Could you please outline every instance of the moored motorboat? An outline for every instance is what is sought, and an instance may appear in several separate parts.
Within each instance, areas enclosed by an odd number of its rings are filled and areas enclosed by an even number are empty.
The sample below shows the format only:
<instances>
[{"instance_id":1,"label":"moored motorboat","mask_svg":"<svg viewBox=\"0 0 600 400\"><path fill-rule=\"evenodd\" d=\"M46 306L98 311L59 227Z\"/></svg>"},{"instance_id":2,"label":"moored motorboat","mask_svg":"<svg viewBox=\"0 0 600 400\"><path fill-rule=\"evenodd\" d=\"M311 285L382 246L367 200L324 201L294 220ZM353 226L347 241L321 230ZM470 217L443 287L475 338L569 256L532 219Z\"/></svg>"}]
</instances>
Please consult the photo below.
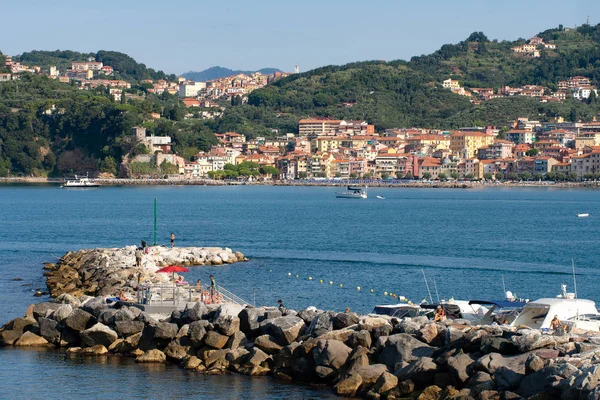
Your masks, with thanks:
<instances>
[{"instance_id":1,"label":"moored motorboat","mask_svg":"<svg viewBox=\"0 0 600 400\"><path fill-rule=\"evenodd\" d=\"M86 177L79 177L75 174L75 179L67 180L64 183L61 187L64 188L92 188L101 186L100 184L92 180L86 175Z\"/></svg>"},{"instance_id":2,"label":"moored motorboat","mask_svg":"<svg viewBox=\"0 0 600 400\"><path fill-rule=\"evenodd\" d=\"M376 197L377 199L381 199L382 200L386 198L383 196L377 195Z\"/></svg>"},{"instance_id":3,"label":"moored motorboat","mask_svg":"<svg viewBox=\"0 0 600 400\"><path fill-rule=\"evenodd\" d=\"M349 198L366 199L367 197L367 187L357 187L347 186L347 190L342 192L336 192L336 197L339 198Z\"/></svg>"}]
</instances>

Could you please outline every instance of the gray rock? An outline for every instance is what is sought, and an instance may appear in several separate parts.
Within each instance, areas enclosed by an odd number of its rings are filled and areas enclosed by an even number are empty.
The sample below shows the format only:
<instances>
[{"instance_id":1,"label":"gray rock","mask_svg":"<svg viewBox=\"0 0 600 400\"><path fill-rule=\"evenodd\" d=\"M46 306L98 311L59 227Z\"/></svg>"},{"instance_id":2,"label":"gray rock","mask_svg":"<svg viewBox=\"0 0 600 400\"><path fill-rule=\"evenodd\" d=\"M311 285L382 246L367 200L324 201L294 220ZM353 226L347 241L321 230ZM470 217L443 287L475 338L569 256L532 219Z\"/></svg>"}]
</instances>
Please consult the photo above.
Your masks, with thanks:
<instances>
[{"instance_id":1,"label":"gray rock","mask_svg":"<svg viewBox=\"0 0 600 400\"><path fill-rule=\"evenodd\" d=\"M92 316L91 314L81 309L76 309L65 319L64 324L71 329L78 332L84 331L88 326L89 323L93 323Z\"/></svg>"},{"instance_id":2,"label":"gray rock","mask_svg":"<svg viewBox=\"0 0 600 400\"><path fill-rule=\"evenodd\" d=\"M346 313L339 313L335 315L332 319L333 329L336 330L343 329L358 323L359 319L357 314L352 312Z\"/></svg>"},{"instance_id":3,"label":"gray rock","mask_svg":"<svg viewBox=\"0 0 600 400\"><path fill-rule=\"evenodd\" d=\"M390 370L393 370L396 364L403 361L410 362L414 361L421 357L432 357L434 350L434 348L407 334L396 334L388 337L387 341L378 358L378 362L387 365Z\"/></svg>"},{"instance_id":4,"label":"gray rock","mask_svg":"<svg viewBox=\"0 0 600 400\"><path fill-rule=\"evenodd\" d=\"M68 304L61 304L61 306L52 314L52 318L58 322L61 322L70 316L73 311L72 305Z\"/></svg>"},{"instance_id":5,"label":"gray rock","mask_svg":"<svg viewBox=\"0 0 600 400\"><path fill-rule=\"evenodd\" d=\"M14 346L19 347L45 347L48 345L48 341L44 338L33 333L34 332L26 331L14 344Z\"/></svg>"},{"instance_id":6,"label":"gray rock","mask_svg":"<svg viewBox=\"0 0 600 400\"><path fill-rule=\"evenodd\" d=\"M403 320L398 324L398 330L402 333L412 334L416 334L419 332L420 328L420 324L417 323L413 321L409 318L407 318Z\"/></svg>"},{"instance_id":7,"label":"gray rock","mask_svg":"<svg viewBox=\"0 0 600 400\"><path fill-rule=\"evenodd\" d=\"M72 295L71 294L63 293L52 300L53 303L66 304L70 305L74 308L77 308L81 306L81 303L79 299Z\"/></svg>"},{"instance_id":8,"label":"gray rock","mask_svg":"<svg viewBox=\"0 0 600 400\"><path fill-rule=\"evenodd\" d=\"M62 304L46 302L41 302L43 303L38 303L34 306L33 311L33 315L36 320L37 320L42 317L46 317L50 316L52 312L56 311L61 305Z\"/></svg>"},{"instance_id":9,"label":"gray rock","mask_svg":"<svg viewBox=\"0 0 600 400\"><path fill-rule=\"evenodd\" d=\"M300 310L297 315L299 317L303 319L305 323L305 324L310 325L313 320L317 315L317 312L312 310Z\"/></svg>"},{"instance_id":10,"label":"gray rock","mask_svg":"<svg viewBox=\"0 0 600 400\"><path fill-rule=\"evenodd\" d=\"M92 327L81 332L81 339L86 346L91 347L99 344L108 347L115 341L117 340L118 336L116 332L101 323L97 323Z\"/></svg>"},{"instance_id":11,"label":"gray rock","mask_svg":"<svg viewBox=\"0 0 600 400\"><path fill-rule=\"evenodd\" d=\"M0 347L7 346L11 346L21 337L22 333L11 330L2 330L4 331L0 331Z\"/></svg>"},{"instance_id":12,"label":"gray rock","mask_svg":"<svg viewBox=\"0 0 600 400\"><path fill-rule=\"evenodd\" d=\"M491 336L487 336L483 338L482 337L480 349L482 353L489 353L493 352L502 354L507 355L511 355L518 354L519 350L518 346L514 344L511 340L500 337Z\"/></svg>"},{"instance_id":13,"label":"gray rock","mask_svg":"<svg viewBox=\"0 0 600 400\"><path fill-rule=\"evenodd\" d=\"M123 307L117 311L114 315L114 319L115 323L118 321L134 321L136 317L136 314L127 307Z\"/></svg>"},{"instance_id":14,"label":"gray rock","mask_svg":"<svg viewBox=\"0 0 600 400\"><path fill-rule=\"evenodd\" d=\"M226 346L227 348L232 349L236 349L242 346L245 346L248 342L247 338L246 337L243 332L239 331L238 331L231 335Z\"/></svg>"},{"instance_id":15,"label":"gray rock","mask_svg":"<svg viewBox=\"0 0 600 400\"><path fill-rule=\"evenodd\" d=\"M95 298L86 302L82 307L83 310L95 316L96 317L98 317L103 310L109 307L106 303L106 302L102 296L99 296Z\"/></svg>"},{"instance_id":16,"label":"gray rock","mask_svg":"<svg viewBox=\"0 0 600 400\"><path fill-rule=\"evenodd\" d=\"M475 362L469 355L462 353L454 357L450 357L447 362L448 366L448 370L450 374L451 379L454 386L459 388L463 387L468 380L470 376L469 371L470 366Z\"/></svg>"},{"instance_id":17,"label":"gray rock","mask_svg":"<svg viewBox=\"0 0 600 400\"><path fill-rule=\"evenodd\" d=\"M183 312L180 317L182 323L187 324L192 323L190 322L198 321L204 318L208 315L208 310L205 304L201 302L196 302L193 307L189 308L186 305L186 309Z\"/></svg>"},{"instance_id":18,"label":"gray rock","mask_svg":"<svg viewBox=\"0 0 600 400\"><path fill-rule=\"evenodd\" d=\"M144 323L140 321L116 321L115 324L116 332L122 337L127 337L134 334L142 332L144 328Z\"/></svg>"},{"instance_id":19,"label":"gray rock","mask_svg":"<svg viewBox=\"0 0 600 400\"><path fill-rule=\"evenodd\" d=\"M6 328L12 330L20 335L26 331L32 330L36 326L36 322L34 319L24 318L18 317L6 324ZM47 313L50 315L52 312Z\"/></svg>"},{"instance_id":20,"label":"gray rock","mask_svg":"<svg viewBox=\"0 0 600 400\"><path fill-rule=\"evenodd\" d=\"M239 315L240 323L240 330L248 335L253 335L257 334L260 328L259 319L265 312L256 308L246 308L241 311Z\"/></svg>"},{"instance_id":21,"label":"gray rock","mask_svg":"<svg viewBox=\"0 0 600 400\"><path fill-rule=\"evenodd\" d=\"M46 318L41 317L38 321L39 326L40 330L40 335L49 342L55 344L59 344L61 335L60 331L57 328L58 322L52 319Z\"/></svg>"},{"instance_id":22,"label":"gray rock","mask_svg":"<svg viewBox=\"0 0 600 400\"><path fill-rule=\"evenodd\" d=\"M386 371L377 379L373 389L376 393L383 394L390 391L397 386L398 382L398 378L394 375Z\"/></svg>"},{"instance_id":23,"label":"gray rock","mask_svg":"<svg viewBox=\"0 0 600 400\"><path fill-rule=\"evenodd\" d=\"M371 336L368 331L356 331L358 332L353 332L349 338L348 343L349 347L355 348L361 346L365 348L370 349L372 344L372 340Z\"/></svg>"},{"instance_id":24,"label":"gray rock","mask_svg":"<svg viewBox=\"0 0 600 400\"><path fill-rule=\"evenodd\" d=\"M317 345L313 350L313 357L316 365L320 365L336 369L341 368L346 362L352 350L350 347L346 346L343 342L335 340L318 340Z\"/></svg>"},{"instance_id":25,"label":"gray rock","mask_svg":"<svg viewBox=\"0 0 600 400\"><path fill-rule=\"evenodd\" d=\"M272 361L272 357L257 347L254 347L249 350L249 354L246 359L246 363L255 366L265 366Z\"/></svg>"},{"instance_id":26,"label":"gray rock","mask_svg":"<svg viewBox=\"0 0 600 400\"><path fill-rule=\"evenodd\" d=\"M438 370L438 367L431 357L422 357L395 372L395 374L399 381L403 381L410 380L414 382L417 387L425 387L434 380L435 375Z\"/></svg>"},{"instance_id":27,"label":"gray rock","mask_svg":"<svg viewBox=\"0 0 600 400\"><path fill-rule=\"evenodd\" d=\"M265 327L267 332L273 336L281 343L286 345L290 344L296 340L301 330L305 325L303 320L301 318L294 316L284 316L270 320Z\"/></svg>"},{"instance_id":28,"label":"gray rock","mask_svg":"<svg viewBox=\"0 0 600 400\"><path fill-rule=\"evenodd\" d=\"M428 344L430 344L435 340L437 339L438 335L438 328L436 324L434 323L428 323L423 326L419 331L418 337L423 341Z\"/></svg>"},{"instance_id":29,"label":"gray rock","mask_svg":"<svg viewBox=\"0 0 600 400\"><path fill-rule=\"evenodd\" d=\"M214 322L215 327L225 336L230 336L232 335L240 330L240 319L236 316L226 315L228 316L219 316Z\"/></svg>"},{"instance_id":30,"label":"gray rock","mask_svg":"<svg viewBox=\"0 0 600 400\"><path fill-rule=\"evenodd\" d=\"M282 313L277 309L266 309L264 312L264 316L263 314L264 319L271 319L278 318L282 316Z\"/></svg>"},{"instance_id":31,"label":"gray rock","mask_svg":"<svg viewBox=\"0 0 600 400\"><path fill-rule=\"evenodd\" d=\"M112 308L105 308L101 310L100 311L97 318L99 323L100 322L106 325L112 325L115 323L114 316L116 315L117 311L116 309Z\"/></svg>"},{"instance_id":32,"label":"gray rock","mask_svg":"<svg viewBox=\"0 0 600 400\"><path fill-rule=\"evenodd\" d=\"M529 375L530 374L536 372L540 370L544 367L544 361L538 356L534 354L531 354L527 359L525 363L525 374Z\"/></svg>"},{"instance_id":33,"label":"gray rock","mask_svg":"<svg viewBox=\"0 0 600 400\"><path fill-rule=\"evenodd\" d=\"M387 372L387 367L383 364L370 364L372 365L359 366L350 370L348 374L355 375L360 375L362 379L363 384L366 390L376 383L376 382L383 373Z\"/></svg>"},{"instance_id":34,"label":"gray rock","mask_svg":"<svg viewBox=\"0 0 600 400\"><path fill-rule=\"evenodd\" d=\"M218 306L215 315L215 319L219 317L231 316L232 317L237 317L244 308L244 307L237 304L231 303L225 303Z\"/></svg>"},{"instance_id":35,"label":"gray rock","mask_svg":"<svg viewBox=\"0 0 600 400\"><path fill-rule=\"evenodd\" d=\"M165 355L170 358L179 361L185 358L188 354L189 346L183 346L176 340L169 343L165 349L164 352Z\"/></svg>"},{"instance_id":36,"label":"gray rock","mask_svg":"<svg viewBox=\"0 0 600 400\"><path fill-rule=\"evenodd\" d=\"M189 324L189 336L194 347L198 347L202 345L207 332L211 328L211 324L205 320L199 320L193 322Z\"/></svg>"},{"instance_id":37,"label":"gray rock","mask_svg":"<svg viewBox=\"0 0 600 400\"><path fill-rule=\"evenodd\" d=\"M176 324L165 322L160 322L155 325L154 330L154 339L158 342L162 341L163 342L170 341L176 337L178 332L178 327Z\"/></svg>"},{"instance_id":38,"label":"gray rock","mask_svg":"<svg viewBox=\"0 0 600 400\"><path fill-rule=\"evenodd\" d=\"M327 313L322 313L317 316L312 320L307 332L307 334L316 337L321 335L332 330L333 330L333 326L330 315Z\"/></svg>"}]
</instances>

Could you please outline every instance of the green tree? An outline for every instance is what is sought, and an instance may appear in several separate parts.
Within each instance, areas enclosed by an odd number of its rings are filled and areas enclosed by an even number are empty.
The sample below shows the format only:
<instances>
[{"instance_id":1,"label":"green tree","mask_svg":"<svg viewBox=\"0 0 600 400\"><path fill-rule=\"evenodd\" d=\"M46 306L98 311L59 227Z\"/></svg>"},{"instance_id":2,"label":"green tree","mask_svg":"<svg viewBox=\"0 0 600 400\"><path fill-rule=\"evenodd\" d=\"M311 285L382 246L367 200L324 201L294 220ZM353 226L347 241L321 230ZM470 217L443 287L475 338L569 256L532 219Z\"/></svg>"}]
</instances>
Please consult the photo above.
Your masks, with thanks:
<instances>
[{"instance_id":1,"label":"green tree","mask_svg":"<svg viewBox=\"0 0 600 400\"><path fill-rule=\"evenodd\" d=\"M507 175L508 180L515 181L519 179L519 175L517 173L513 172L512 172Z\"/></svg>"},{"instance_id":2,"label":"green tree","mask_svg":"<svg viewBox=\"0 0 600 400\"><path fill-rule=\"evenodd\" d=\"M179 169L177 166L164 160L160 165L160 169L163 174L171 175L176 174L178 173Z\"/></svg>"},{"instance_id":3,"label":"green tree","mask_svg":"<svg viewBox=\"0 0 600 400\"><path fill-rule=\"evenodd\" d=\"M476 175L473 173L468 173L470 174L466 174L465 177L468 180L472 180L476 179Z\"/></svg>"},{"instance_id":4,"label":"green tree","mask_svg":"<svg viewBox=\"0 0 600 400\"><path fill-rule=\"evenodd\" d=\"M269 165L265 166L261 166L259 170L261 174L266 175L279 175L280 173L279 169L276 168L272 166L267 166Z\"/></svg>"},{"instance_id":5,"label":"green tree","mask_svg":"<svg viewBox=\"0 0 600 400\"><path fill-rule=\"evenodd\" d=\"M525 153L527 155L525 156L533 157L538 155L539 153L539 151L537 149L533 148L529 150Z\"/></svg>"},{"instance_id":6,"label":"green tree","mask_svg":"<svg viewBox=\"0 0 600 400\"><path fill-rule=\"evenodd\" d=\"M541 172L537 172L533 174L533 180L539 181L543 179L544 178L544 174L540 173Z\"/></svg>"},{"instance_id":7,"label":"green tree","mask_svg":"<svg viewBox=\"0 0 600 400\"><path fill-rule=\"evenodd\" d=\"M307 172L303 171L299 171L301 172L298 172L298 178L301 179L307 179L308 175Z\"/></svg>"},{"instance_id":8,"label":"green tree","mask_svg":"<svg viewBox=\"0 0 600 400\"><path fill-rule=\"evenodd\" d=\"M566 177L567 180L570 181L574 182L579 180L579 178L576 172L570 172Z\"/></svg>"},{"instance_id":9,"label":"green tree","mask_svg":"<svg viewBox=\"0 0 600 400\"><path fill-rule=\"evenodd\" d=\"M497 181L498 180L503 180L504 178L504 173L502 172L496 172L494 175Z\"/></svg>"},{"instance_id":10,"label":"green tree","mask_svg":"<svg viewBox=\"0 0 600 400\"><path fill-rule=\"evenodd\" d=\"M117 175L117 164L115 159L111 156L105 156L100 162L99 168L101 172L108 173L115 175Z\"/></svg>"},{"instance_id":11,"label":"green tree","mask_svg":"<svg viewBox=\"0 0 600 400\"><path fill-rule=\"evenodd\" d=\"M399 171L397 171L396 174L396 178L400 180L403 179L404 179L405 176L404 176L403 172Z\"/></svg>"},{"instance_id":12,"label":"green tree","mask_svg":"<svg viewBox=\"0 0 600 400\"><path fill-rule=\"evenodd\" d=\"M528 181L532 178L532 174L529 172L523 172L519 174L519 179L523 181Z\"/></svg>"},{"instance_id":13,"label":"green tree","mask_svg":"<svg viewBox=\"0 0 600 400\"><path fill-rule=\"evenodd\" d=\"M381 174L381 178L384 179L384 180L389 178L390 176L389 174L384 172L384 173Z\"/></svg>"},{"instance_id":14,"label":"green tree","mask_svg":"<svg viewBox=\"0 0 600 400\"><path fill-rule=\"evenodd\" d=\"M442 181L446 180L447 178L446 174L442 172L438 174L438 179Z\"/></svg>"},{"instance_id":15,"label":"green tree","mask_svg":"<svg viewBox=\"0 0 600 400\"><path fill-rule=\"evenodd\" d=\"M423 179L427 180L431 179L432 174L429 172L425 172L421 174Z\"/></svg>"},{"instance_id":16,"label":"green tree","mask_svg":"<svg viewBox=\"0 0 600 400\"><path fill-rule=\"evenodd\" d=\"M492 180L493 178L493 174L488 172L489 173L484 173L483 177L484 177L485 180Z\"/></svg>"},{"instance_id":17,"label":"green tree","mask_svg":"<svg viewBox=\"0 0 600 400\"><path fill-rule=\"evenodd\" d=\"M410 180L414 179L414 177L412 171L408 171L405 176L405 179Z\"/></svg>"},{"instance_id":18,"label":"green tree","mask_svg":"<svg viewBox=\"0 0 600 400\"><path fill-rule=\"evenodd\" d=\"M459 179L460 176L458 172L454 171L450 173L450 177L455 180Z\"/></svg>"},{"instance_id":19,"label":"green tree","mask_svg":"<svg viewBox=\"0 0 600 400\"><path fill-rule=\"evenodd\" d=\"M349 178L351 179L355 179L357 178L357 174L355 172L351 172L353 173L350 173Z\"/></svg>"}]
</instances>

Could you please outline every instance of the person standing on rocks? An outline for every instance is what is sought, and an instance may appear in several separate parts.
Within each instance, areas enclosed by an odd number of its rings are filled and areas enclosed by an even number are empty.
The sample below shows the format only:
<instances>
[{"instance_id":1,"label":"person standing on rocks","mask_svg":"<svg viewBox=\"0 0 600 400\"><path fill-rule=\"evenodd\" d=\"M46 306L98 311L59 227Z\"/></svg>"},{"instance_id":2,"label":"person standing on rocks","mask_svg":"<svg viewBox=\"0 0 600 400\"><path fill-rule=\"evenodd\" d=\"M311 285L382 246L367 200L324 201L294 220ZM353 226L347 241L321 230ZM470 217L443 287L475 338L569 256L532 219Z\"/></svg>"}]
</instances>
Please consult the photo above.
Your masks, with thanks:
<instances>
[{"instance_id":1,"label":"person standing on rocks","mask_svg":"<svg viewBox=\"0 0 600 400\"><path fill-rule=\"evenodd\" d=\"M142 260L143 254L142 256L142 251L138 248L135 252L136 263L136 267L141 267L142 265Z\"/></svg>"},{"instance_id":2,"label":"person standing on rocks","mask_svg":"<svg viewBox=\"0 0 600 400\"><path fill-rule=\"evenodd\" d=\"M216 282L212 274L210 274L210 279L211 285L210 289L211 295L211 299L214 297L217 289L216 284Z\"/></svg>"},{"instance_id":3,"label":"person standing on rocks","mask_svg":"<svg viewBox=\"0 0 600 400\"><path fill-rule=\"evenodd\" d=\"M170 235L170 237L171 247L174 248L175 244L174 245L175 240L175 236L173 232Z\"/></svg>"}]
</instances>

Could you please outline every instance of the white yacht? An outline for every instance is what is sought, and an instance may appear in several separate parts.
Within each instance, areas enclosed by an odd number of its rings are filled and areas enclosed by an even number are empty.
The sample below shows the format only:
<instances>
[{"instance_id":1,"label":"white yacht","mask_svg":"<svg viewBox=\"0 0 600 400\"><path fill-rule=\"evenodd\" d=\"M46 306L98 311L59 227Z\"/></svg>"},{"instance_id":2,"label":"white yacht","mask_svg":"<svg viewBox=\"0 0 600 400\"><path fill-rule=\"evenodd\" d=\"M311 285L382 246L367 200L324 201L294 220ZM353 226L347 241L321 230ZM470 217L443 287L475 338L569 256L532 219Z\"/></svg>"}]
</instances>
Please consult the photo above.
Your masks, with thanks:
<instances>
[{"instance_id":1,"label":"white yacht","mask_svg":"<svg viewBox=\"0 0 600 400\"><path fill-rule=\"evenodd\" d=\"M91 180L86 174L86 177L79 177L75 174L75 179L67 180L64 183L61 187L64 188L90 188L102 186L98 183Z\"/></svg>"},{"instance_id":2,"label":"white yacht","mask_svg":"<svg viewBox=\"0 0 600 400\"><path fill-rule=\"evenodd\" d=\"M348 186L346 191L340 192L336 192L336 197L339 198L349 198L366 199L367 197L367 187L356 187Z\"/></svg>"},{"instance_id":3,"label":"white yacht","mask_svg":"<svg viewBox=\"0 0 600 400\"><path fill-rule=\"evenodd\" d=\"M563 285L563 294L555 298L542 298L529 303L524 308L517 318L513 321L512 326L526 326L537 329L545 330L550 329L550 324L555 315L557 316L563 326L570 328L568 329L576 328L585 330L596 331L600 331L600 315L593 301L584 299L576 299L574 293L566 293L566 285Z\"/></svg>"}]
</instances>

